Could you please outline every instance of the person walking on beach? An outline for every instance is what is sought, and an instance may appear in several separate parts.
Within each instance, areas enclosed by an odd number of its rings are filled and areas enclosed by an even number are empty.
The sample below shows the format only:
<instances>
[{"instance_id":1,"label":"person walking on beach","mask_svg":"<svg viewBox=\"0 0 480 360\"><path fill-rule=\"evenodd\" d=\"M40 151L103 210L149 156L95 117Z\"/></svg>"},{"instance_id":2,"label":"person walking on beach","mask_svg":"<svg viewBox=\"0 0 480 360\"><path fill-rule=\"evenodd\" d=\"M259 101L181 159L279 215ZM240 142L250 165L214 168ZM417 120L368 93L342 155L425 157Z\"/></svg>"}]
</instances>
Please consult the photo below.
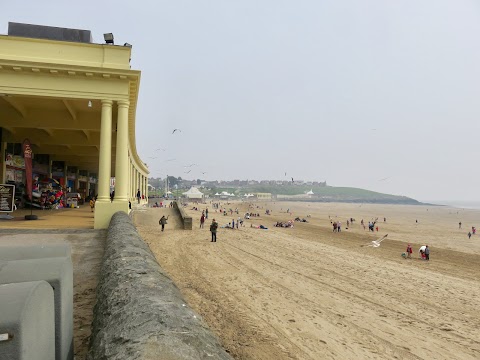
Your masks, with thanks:
<instances>
[{"instance_id":1,"label":"person walking on beach","mask_svg":"<svg viewBox=\"0 0 480 360\"><path fill-rule=\"evenodd\" d=\"M208 206L205 211L205 219L208 219L208 214L209 210L208 212Z\"/></svg>"},{"instance_id":2,"label":"person walking on beach","mask_svg":"<svg viewBox=\"0 0 480 360\"><path fill-rule=\"evenodd\" d=\"M168 216L165 218L164 214L159 221L159 223L161 226L161 230L163 233L164 229L166 223L167 225Z\"/></svg>"},{"instance_id":3,"label":"person walking on beach","mask_svg":"<svg viewBox=\"0 0 480 360\"><path fill-rule=\"evenodd\" d=\"M235 221L236 220L232 219L232 229L236 228L235 227Z\"/></svg>"},{"instance_id":4,"label":"person walking on beach","mask_svg":"<svg viewBox=\"0 0 480 360\"><path fill-rule=\"evenodd\" d=\"M424 255L425 253L425 260L428 261L429 261L429 257L430 251L428 245L426 245Z\"/></svg>"},{"instance_id":5,"label":"person walking on beach","mask_svg":"<svg viewBox=\"0 0 480 360\"><path fill-rule=\"evenodd\" d=\"M407 258L410 259L411 259L411 255L413 251L411 245L409 244L408 243L406 251L407 255Z\"/></svg>"},{"instance_id":6,"label":"person walking on beach","mask_svg":"<svg viewBox=\"0 0 480 360\"><path fill-rule=\"evenodd\" d=\"M200 220L200 228L204 228L205 217L203 213L202 214Z\"/></svg>"},{"instance_id":7,"label":"person walking on beach","mask_svg":"<svg viewBox=\"0 0 480 360\"><path fill-rule=\"evenodd\" d=\"M140 189L138 189L137 192L136 196L138 203L139 204L140 204L141 194Z\"/></svg>"},{"instance_id":8,"label":"person walking on beach","mask_svg":"<svg viewBox=\"0 0 480 360\"><path fill-rule=\"evenodd\" d=\"M467 234L469 239L470 239L472 235L470 231L469 230L468 234Z\"/></svg>"},{"instance_id":9,"label":"person walking on beach","mask_svg":"<svg viewBox=\"0 0 480 360\"><path fill-rule=\"evenodd\" d=\"M341 223L340 220L337 224L337 232L341 232Z\"/></svg>"},{"instance_id":10,"label":"person walking on beach","mask_svg":"<svg viewBox=\"0 0 480 360\"><path fill-rule=\"evenodd\" d=\"M213 219L211 224L210 226L210 230L212 237L211 243L212 242L216 242L216 234L218 226L218 223Z\"/></svg>"},{"instance_id":11,"label":"person walking on beach","mask_svg":"<svg viewBox=\"0 0 480 360\"><path fill-rule=\"evenodd\" d=\"M462 223L460 221L459 223L459 229L461 229L461 227Z\"/></svg>"}]
</instances>

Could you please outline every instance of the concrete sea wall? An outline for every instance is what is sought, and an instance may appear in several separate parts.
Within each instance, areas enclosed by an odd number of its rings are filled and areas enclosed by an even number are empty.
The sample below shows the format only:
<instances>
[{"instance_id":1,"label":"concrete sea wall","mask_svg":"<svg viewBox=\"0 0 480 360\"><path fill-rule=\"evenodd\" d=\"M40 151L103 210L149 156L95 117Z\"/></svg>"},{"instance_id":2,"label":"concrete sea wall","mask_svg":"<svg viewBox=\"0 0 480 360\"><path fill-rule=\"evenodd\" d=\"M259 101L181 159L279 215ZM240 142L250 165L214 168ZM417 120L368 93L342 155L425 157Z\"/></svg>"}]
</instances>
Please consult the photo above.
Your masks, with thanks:
<instances>
[{"instance_id":1,"label":"concrete sea wall","mask_svg":"<svg viewBox=\"0 0 480 360\"><path fill-rule=\"evenodd\" d=\"M193 224L192 217L186 214L186 213L182 207L183 206L179 205L177 201L174 201L173 205L176 210L178 211L180 216L182 220L183 225L185 230L192 230L193 226Z\"/></svg>"},{"instance_id":2,"label":"concrete sea wall","mask_svg":"<svg viewBox=\"0 0 480 360\"><path fill-rule=\"evenodd\" d=\"M94 319L88 359L93 360L107 359L111 360L160 359L170 360L177 359L187 360L208 359L231 359L198 315L186 305L178 289L160 267L148 246L139 235L129 216L121 211L112 217L108 231L106 246L100 281L97 290L97 303L94 310Z\"/></svg>"}]
</instances>

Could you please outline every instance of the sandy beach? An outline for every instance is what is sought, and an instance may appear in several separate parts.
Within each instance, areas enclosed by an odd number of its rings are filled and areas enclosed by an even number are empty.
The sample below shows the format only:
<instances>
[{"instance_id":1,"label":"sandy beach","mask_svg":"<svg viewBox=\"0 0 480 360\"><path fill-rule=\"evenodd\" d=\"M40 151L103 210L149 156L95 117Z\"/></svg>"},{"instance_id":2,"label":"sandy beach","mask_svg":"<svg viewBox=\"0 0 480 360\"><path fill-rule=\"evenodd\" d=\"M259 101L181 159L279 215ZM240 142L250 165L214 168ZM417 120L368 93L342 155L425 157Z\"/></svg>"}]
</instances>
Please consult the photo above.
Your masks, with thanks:
<instances>
[{"instance_id":1,"label":"sandy beach","mask_svg":"<svg viewBox=\"0 0 480 360\"><path fill-rule=\"evenodd\" d=\"M194 217L194 231L182 230L172 209L150 209L135 214L134 219L141 235L149 244L162 267L168 272L192 307L201 314L227 350L237 359L476 359L480 356L480 239L478 234L467 239L468 230L480 217L480 211L431 206L257 202L253 210L262 216L245 221L245 227L235 230L219 228L217 243L211 243L208 227L213 216L223 225L240 215L224 216L214 212L210 204L197 204L200 210L208 206L210 213L204 230L198 228L201 211L191 210L193 203L187 207L187 212ZM309 213L308 223L295 223L294 228L274 228L273 222L290 220L297 216L306 218ZM361 219L367 222L378 216L379 232L369 233L360 224ZM418 247L427 244L431 247L430 262L418 260ZM162 214L171 214L165 233L159 232L158 220ZM413 260L406 260L401 257L409 241L414 246ZM342 233L333 233L329 217L342 222ZM386 234L388 238L377 248L363 246ZM248 209L248 203L231 203L227 208L239 208L242 216ZM349 229L345 229L347 217L357 219ZM268 226L268 230L250 228L251 224ZM267 208L273 210L272 215L264 215ZM464 229L457 229L460 220ZM293 214L286 214L287 207Z\"/></svg>"}]
</instances>

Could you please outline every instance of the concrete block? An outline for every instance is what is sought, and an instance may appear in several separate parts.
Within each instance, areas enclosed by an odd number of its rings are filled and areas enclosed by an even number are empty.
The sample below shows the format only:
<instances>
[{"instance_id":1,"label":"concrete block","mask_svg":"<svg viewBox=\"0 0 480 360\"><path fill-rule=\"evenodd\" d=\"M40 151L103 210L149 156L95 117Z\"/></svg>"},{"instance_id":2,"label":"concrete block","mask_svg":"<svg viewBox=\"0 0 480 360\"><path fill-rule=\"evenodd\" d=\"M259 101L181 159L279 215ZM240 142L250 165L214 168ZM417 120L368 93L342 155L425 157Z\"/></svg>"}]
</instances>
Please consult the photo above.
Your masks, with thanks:
<instances>
[{"instance_id":1,"label":"concrete block","mask_svg":"<svg viewBox=\"0 0 480 360\"><path fill-rule=\"evenodd\" d=\"M64 257L71 258L71 246L67 243L56 243L50 244L46 243L32 244L22 244L7 242L9 241L0 243L0 260L12 261L13 260L39 259L41 258Z\"/></svg>"},{"instance_id":2,"label":"concrete block","mask_svg":"<svg viewBox=\"0 0 480 360\"><path fill-rule=\"evenodd\" d=\"M51 360L55 358L55 350L54 293L50 284L45 281L38 281L34 282L28 282L0 285L0 360Z\"/></svg>"},{"instance_id":3,"label":"concrete block","mask_svg":"<svg viewBox=\"0 0 480 360\"><path fill-rule=\"evenodd\" d=\"M174 206L178 211L182 220L183 225L185 230L192 230L193 228L193 224L192 217L187 215L187 214L183 208L182 207L175 203L176 206Z\"/></svg>"},{"instance_id":4,"label":"concrete block","mask_svg":"<svg viewBox=\"0 0 480 360\"><path fill-rule=\"evenodd\" d=\"M45 280L51 285L54 291L55 319L55 330L56 360L73 360L73 269L71 259L63 257L58 257L54 258L49 258L7 261L0 260L0 284L4 284Z\"/></svg>"}]
</instances>

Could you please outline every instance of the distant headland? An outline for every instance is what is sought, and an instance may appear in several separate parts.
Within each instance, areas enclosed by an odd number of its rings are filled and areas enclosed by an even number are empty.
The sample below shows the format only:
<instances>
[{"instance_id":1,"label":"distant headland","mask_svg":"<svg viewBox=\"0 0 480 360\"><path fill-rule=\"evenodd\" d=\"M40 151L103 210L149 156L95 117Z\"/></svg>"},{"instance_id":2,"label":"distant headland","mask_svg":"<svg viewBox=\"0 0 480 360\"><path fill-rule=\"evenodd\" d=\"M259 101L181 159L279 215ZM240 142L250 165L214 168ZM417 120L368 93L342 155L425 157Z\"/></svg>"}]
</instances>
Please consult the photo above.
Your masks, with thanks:
<instances>
[{"instance_id":1,"label":"distant headland","mask_svg":"<svg viewBox=\"0 0 480 360\"><path fill-rule=\"evenodd\" d=\"M168 176L168 186L166 178L149 178L149 184L152 188L149 193L153 192L158 195L164 195L169 189L175 196L175 190L179 194L193 186L199 188L206 196L211 197L223 192L227 192L234 195L238 198L244 197L247 194L262 194L263 199L271 198L280 201L336 202L359 203L395 204L416 205L423 205L425 204L409 197L381 193L364 189L349 187L337 187L327 185L326 181L322 182L297 180L293 181L263 180L259 181L255 180L208 181L199 179L193 180L187 180L180 177Z\"/></svg>"}]
</instances>

